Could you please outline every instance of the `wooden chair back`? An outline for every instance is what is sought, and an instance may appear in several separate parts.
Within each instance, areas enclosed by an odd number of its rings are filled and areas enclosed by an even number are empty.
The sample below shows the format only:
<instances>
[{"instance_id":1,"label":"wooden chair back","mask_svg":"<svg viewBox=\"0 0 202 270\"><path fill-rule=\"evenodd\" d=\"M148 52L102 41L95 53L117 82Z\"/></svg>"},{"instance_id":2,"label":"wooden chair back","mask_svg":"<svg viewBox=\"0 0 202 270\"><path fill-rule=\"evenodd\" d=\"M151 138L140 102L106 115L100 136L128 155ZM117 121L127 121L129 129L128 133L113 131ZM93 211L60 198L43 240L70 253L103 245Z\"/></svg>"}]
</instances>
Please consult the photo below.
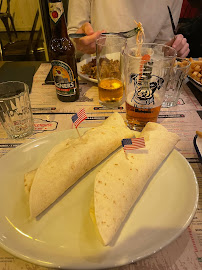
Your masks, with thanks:
<instances>
[{"instance_id":1,"label":"wooden chair back","mask_svg":"<svg viewBox=\"0 0 202 270\"><path fill-rule=\"evenodd\" d=\"M12 0L7 0L7 2L6 11L2 13L9 13L10 15L10 1ZM4 0L1 0L0 3L0 12L3 12L1 11L3 4Z\"/></svg>"}]
</instances>

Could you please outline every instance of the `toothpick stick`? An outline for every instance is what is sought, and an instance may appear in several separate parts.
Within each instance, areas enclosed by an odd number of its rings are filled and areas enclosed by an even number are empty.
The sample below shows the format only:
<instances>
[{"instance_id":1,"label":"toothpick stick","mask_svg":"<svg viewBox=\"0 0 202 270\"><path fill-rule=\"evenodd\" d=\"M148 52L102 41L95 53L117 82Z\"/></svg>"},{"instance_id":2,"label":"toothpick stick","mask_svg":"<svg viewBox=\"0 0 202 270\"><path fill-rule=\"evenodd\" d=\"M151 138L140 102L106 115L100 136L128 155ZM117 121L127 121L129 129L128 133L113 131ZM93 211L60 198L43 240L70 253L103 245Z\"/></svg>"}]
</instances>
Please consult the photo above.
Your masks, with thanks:
<instances>
[{"instance_id":1,"label":"toothpick stick","mask_svg":"<svg viewBox=\"0 0 202 270\"><path fill-rule=\"evenodd\" d=\"M128 156L126 151L124 151L126 159L128 160Z\"/></svg>"},{"instance_id":2,"label":"toothpick stick","mask_svg":"<svg viewBox=\"0 0 202 270\"><path fill-rule=\"evenodd\" d=\"M77 128L76 129L76 130L78 134L79 138L81 138L81 136Z\"/></svg>"}]
</instances>

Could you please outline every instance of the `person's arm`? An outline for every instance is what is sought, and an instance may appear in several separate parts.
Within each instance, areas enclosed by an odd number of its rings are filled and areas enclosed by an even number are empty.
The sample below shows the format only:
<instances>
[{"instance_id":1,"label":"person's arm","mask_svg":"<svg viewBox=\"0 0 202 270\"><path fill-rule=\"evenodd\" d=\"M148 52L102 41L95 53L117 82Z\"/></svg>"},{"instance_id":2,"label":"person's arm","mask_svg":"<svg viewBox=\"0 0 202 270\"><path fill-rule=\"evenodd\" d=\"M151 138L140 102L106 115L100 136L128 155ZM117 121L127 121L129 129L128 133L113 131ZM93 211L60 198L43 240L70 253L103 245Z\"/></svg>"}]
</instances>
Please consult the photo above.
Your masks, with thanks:
<instances>
[{"instance_id":1,"label":"person's arm","mask_svg":"<svg viewBox=\"0 0 202 270\"><path fill-rule=\"evenodd\" d=\"M68 13L68 33L84 33L88 36L85 37L74 39L74 43L76 47L76 50L81 52L83 53L90 54L95 53L96 47L95 40L101 35L102 31L96 31L95 33L90 23L91 17L91 1L89 0L69 0Z\"/></svg>"},{"instance_id":2,"label":"person's arm","mask_svg":"<svg viewBox=\"0 0 202 270\"><path fill-rule=\"evenodd\" d=\"M189 45L183 35L178 35L174 36L168 10L166 5L165 10L165 23L161 30L157 36L154 42L159 43L164 43L167 45L171 46L176 49L178 57L186 57L189 53ZM174 22L176 28L179 20L179 18L182 4L182 0L172 0L174 1L170 1L169 6L170 7Z\"/></svg>"},{"instance_id":3,"label":"person's arm","mask_svg":"<svg viewBox=\"0 0 202 270\"><path fill-rule=\"evenodd\" d=\"M172 39L166 43L166 45L171 46L175 49L176 49L177 53L178 58L179 57L183 57L181 58L187 57L187 56L189 53L190 52L189 45L186 38L181 34L179 34L175 36L176 37Z\"/></svg>"},{"instance_id":4,"label":"person's arm","mask_svg":"<svg viewBox=\"0 0 202 270\"><path fill-rule=\"evenodd\" d=\"M68 33L76 33L79 28L86 22L90 22L91 18L90 13L91 15L91 1L89 0L69 0L68 8L67 21L67 27Z\"/></svg>"},{"instance_id":5,"label":"person's arm","mask_svg":"<svg viewBox=\"0 0 202 270\"><path fill-rule=\"evenodd\" d=\"M82 53L91 54L95 53L96 49L96 39L101 35L103 31L96 31L95 33L90 23L89 22L85 22L77 31L77 33L85 33L87 36L80 38L73 39L76 45L76 49Z\"/></svg>"}]
</instances>

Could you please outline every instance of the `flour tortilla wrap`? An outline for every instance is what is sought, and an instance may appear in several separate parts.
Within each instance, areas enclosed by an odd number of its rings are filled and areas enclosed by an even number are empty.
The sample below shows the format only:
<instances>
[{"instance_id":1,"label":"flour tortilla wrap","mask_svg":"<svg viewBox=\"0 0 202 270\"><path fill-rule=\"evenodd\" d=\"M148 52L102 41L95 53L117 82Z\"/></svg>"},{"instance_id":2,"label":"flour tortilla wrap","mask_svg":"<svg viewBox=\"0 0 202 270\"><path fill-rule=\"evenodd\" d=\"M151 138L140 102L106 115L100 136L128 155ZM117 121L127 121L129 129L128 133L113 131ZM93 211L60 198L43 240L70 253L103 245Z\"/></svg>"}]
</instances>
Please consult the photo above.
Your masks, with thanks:
<instances>
[{"instance_id":1,"label":"flour tortilla wrap","mask_svg":"<svg viewBox=\"0 0 202 270\"><path fill-rule=\"evenodd\" d=\"M34 180L35 174L36 176L37 169L30 171L26 173L25 172L24 179L24 185L25 193L29 196L32 184ZM61 150L67 147L67 146L71 144L71 140L72 139L68 138L67 139L58 144L50 151L46 157L46 158L50 160L56 156L58 152L63 151Z\"/></svg>"},{"instance_id":2,"label":"flour tortilla wrap","mask_svg":"<svg viewBox=\"0 0 202 270\"><path fill-rule=\"evenodd\" d=\"M127 158L122 149L112 156L106 164L97 175L94 184L94 212L92 216L92 208L91 210L91 216L96 226L96 231L98 231L103 241L104 245L108 245L111 241L122 224L130 209L138 198L147 182L152 175L173 149L179 139L178 135L167 131L167 129L156 123L148 123L140 135L140 137L144 137L146 146L148 153L137 154L131 153L127 153Z\"/></svg>"},{"instance_id":3,"label":"flour tortilla wrap","mask_svg":"<svg viewBox=\"0 0 202 270\"><path fill-rule=\"evenodd\" d=\"M31 218L39 215L80 178L87 172L98 164L121 145L121 140L126 137L130 137L134 136L134 132L127 128L122 117L119 113L114 113L106 120L105 120L101 126L88 130L83 136L61 143L52 150L44 159L41 163L35 174L33 182L31 187L29 201Z\"/></svg>"}]
</instances>

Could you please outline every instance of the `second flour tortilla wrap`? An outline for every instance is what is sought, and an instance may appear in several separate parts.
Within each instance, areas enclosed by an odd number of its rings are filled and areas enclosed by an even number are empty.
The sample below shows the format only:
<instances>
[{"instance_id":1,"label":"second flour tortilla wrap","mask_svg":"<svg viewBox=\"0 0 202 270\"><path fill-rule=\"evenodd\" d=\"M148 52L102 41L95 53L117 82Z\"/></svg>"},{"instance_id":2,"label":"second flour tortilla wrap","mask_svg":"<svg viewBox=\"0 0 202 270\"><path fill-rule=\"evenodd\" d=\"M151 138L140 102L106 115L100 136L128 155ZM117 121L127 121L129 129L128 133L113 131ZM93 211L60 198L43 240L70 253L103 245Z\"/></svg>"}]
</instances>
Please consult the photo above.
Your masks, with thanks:
<instances>
[{"instance_id":1,"label":"second flour tortilla wrap","mask_svg":"<svg viewBox=\"0 0 202 270\"><path fill-rule=\"evenodd\" d=\"M31 184L30 192L29 203L31 217L36 217L49 206L82 176L98 164L121 145L121 140L126 137L132 137L135 133L128 128L126 126L123 119L119 113L114 113L106 120L105 120L101 126L90 129L80 138L65 141L54 147L41 163L35 174L32 172L34 176L33 182L28 180L27 184Z\"/></svg>"},{"instance_id":2,"label":"second flour tortilla wrap","mask_svg":"<svg viewBox=\"0 0 202 270\"><path fill-rule=\"evenodd\" d=\"M127 154L127 157L122 149L112 156L106 164L97 175L94 184L94 202L93 209L91 209L91 216L102 239L104 245L108 245L115 235L132 207L150 178L160 165L173 149L179 138L177 134L169 132L162 125L155 123L148 123L140 134L140 137L144 137L146 148L149 152L137 154L133 153Z\"/></svg>"}]
</instances>

